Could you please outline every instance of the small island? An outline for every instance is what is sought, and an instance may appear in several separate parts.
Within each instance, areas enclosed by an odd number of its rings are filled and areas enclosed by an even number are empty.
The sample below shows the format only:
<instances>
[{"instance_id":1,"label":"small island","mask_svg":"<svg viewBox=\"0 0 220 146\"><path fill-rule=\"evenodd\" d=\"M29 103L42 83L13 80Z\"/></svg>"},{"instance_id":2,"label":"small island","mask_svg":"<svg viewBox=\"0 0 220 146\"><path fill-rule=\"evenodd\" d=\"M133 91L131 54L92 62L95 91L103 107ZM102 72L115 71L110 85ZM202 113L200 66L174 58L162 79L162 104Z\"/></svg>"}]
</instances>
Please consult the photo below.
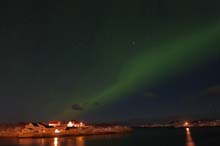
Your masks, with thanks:
<instances>
[{"instance_id":1,"label":"small island","mask_svg":"<svg viewBox=\"0 0 220 146\"><path fill-rule=\"evenodd\" d=\"M126 126L112 125L98 125L86 124L82 122L72 121L66 122L54 121L50 121L47 123L40 122L38 123L29 123L9 124L4 124L0 125L0 138L34 138L55 137L69 136L88 135L94 135L107 134L111 134L124 133L131 132L134 130L131 128Z\"/></svg>"}]
</instances>

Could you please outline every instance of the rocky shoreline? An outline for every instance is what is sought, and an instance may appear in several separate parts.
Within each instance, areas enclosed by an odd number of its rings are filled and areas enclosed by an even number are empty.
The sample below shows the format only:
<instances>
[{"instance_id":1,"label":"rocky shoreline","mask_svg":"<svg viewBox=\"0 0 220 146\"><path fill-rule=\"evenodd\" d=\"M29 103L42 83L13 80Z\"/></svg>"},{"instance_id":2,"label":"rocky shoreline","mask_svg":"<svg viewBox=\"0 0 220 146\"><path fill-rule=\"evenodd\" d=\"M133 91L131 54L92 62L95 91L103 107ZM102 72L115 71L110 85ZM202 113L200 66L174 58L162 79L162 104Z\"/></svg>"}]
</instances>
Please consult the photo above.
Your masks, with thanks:
<instances>
[{"instance_id":1,"label":"rocky shoreline","mask_svg":"<svg viewBox=\"0 0 220 146\"><path fill-rule=\"evenodd\" d=\"M38 124L28 123L30 124L22 125L16 125L18 126L12 125L4 126L0 126L0 138L36 138L53 137L72 136L87 135L91 135L110 134L115 134L132 132L133 130L134 129L124 126L89 126L81 128L70 128L58 127L60 128L54 127L47 127L42 124Z\"/></svg>"}]
</instances>

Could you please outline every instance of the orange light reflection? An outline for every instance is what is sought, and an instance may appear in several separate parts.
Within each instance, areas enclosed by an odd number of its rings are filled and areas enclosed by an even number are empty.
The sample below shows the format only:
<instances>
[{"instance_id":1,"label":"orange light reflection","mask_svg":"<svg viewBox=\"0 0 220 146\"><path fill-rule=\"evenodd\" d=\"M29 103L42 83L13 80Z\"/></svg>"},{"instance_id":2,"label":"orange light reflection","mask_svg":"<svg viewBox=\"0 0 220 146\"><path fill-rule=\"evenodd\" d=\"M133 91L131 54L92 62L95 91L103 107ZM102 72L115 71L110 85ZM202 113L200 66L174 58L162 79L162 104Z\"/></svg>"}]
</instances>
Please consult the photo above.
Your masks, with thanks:
<instances>
[{"instance_id":1,"label":"orange light reflection","mask_svg":"<svg viewBox=\"0 0 220 146\"><path fill-rule=\"evenodd\" d=\"M190 132L190 128L186 128L186 146L195 146L195 144L193 140Z\"/></svg>"},{"instance_id":2,"label":"orange light reflection","mask_svg":"<svg viewBox=\"0 0 220 146\"><path fill-rule=\"evenodd\" d=\"M76 146L85 146L85 140L83 136L78 136L80 137L76 137Z\"/></svg>"},{"instance_id":3,"label":"orange light reflection","mask_svg":"<svg viewBox=\"0 0 220 146\"><path fill-rule=\"evenodd\" d=\"M58 146L58 138L56 136L54 139L54 146Z\"/></svg>"}]
</instances>

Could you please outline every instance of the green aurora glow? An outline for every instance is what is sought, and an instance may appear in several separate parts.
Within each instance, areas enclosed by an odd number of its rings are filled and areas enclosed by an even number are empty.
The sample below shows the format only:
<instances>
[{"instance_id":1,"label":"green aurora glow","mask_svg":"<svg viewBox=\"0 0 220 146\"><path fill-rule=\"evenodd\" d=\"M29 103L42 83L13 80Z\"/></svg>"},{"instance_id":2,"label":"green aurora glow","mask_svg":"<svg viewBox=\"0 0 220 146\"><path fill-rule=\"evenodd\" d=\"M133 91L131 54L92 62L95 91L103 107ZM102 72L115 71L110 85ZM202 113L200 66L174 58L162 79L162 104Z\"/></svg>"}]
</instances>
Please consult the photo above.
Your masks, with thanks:
<instances>
[{"instance_id":1,"label":"green aurora glow","mask_svg":"<svg viewBox=\"0 0 220 146\"><path fill-rule=\"evenodd\" d=\"M105 103L110 103L117 102L120 98L125 97L130 93L134 92L140 86L144 83L152 84L153 82L157 82L160 78L165 77L171 76L177 72L187 70L213 56L214 55L219 53L219 50L213 48L207 48L206 45L215 42L219 36L220 32L220 25L218 24L201 31L192 33L192 34L185 37L180 37L168 43L164 43L159 47L150 49L153 51L144 51L137 55L136 55L122 66L120 70L117 71L117 76L115 81L109 85L105 86L104 90L96 91L95 95L90 96L81 98L78 101L76 98L67 100L66 108L58 117L62 116L63 118L68 116L72 114L73 112L70 108L72 103L80 103L85 109L79 112L75 112L73 117L85 114L89 111L97 109L93 105L98 102Z\"/></svg>"}]
</instances>

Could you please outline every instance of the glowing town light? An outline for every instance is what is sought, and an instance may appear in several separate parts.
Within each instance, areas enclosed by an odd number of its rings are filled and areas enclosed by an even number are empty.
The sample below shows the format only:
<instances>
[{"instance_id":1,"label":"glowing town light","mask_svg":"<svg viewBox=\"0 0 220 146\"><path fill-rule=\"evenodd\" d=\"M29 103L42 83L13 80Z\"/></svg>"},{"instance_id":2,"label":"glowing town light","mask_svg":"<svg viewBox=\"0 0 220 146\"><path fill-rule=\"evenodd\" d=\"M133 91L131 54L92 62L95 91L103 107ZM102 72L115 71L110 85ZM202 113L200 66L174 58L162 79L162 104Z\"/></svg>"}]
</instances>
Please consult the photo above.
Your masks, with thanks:
<instances>
[{"instance_id":1,"label":"glowing town light","mask_svg":"<svg viewBox=\"0 0 220 146\"><path fill-rule=\"evenodd\" d=\"M80 122L80 127L83 127L84 125L84 123L82 122Z\"/></svg>"},{"instance_id":2,"label":"glowing town light","mask_svg":"<svg viewBox=\"0 0 220 146\"><path fill-rule=\"evenodd\" d=\"M190 125L188 124L190 123L186 122L184 123L184 127L186 127Z\"/></svg>"},{"instance_id":3,"label":"glowing town light","mask_svg":"<svg viewBox=\"0 0 220 146\"><path fill-rule=\"evenodd\" d=\"M48 125L52 127L56 127L61 125L61 122L59 121L49 121Z\"/></svg>"},{"instance_id":4,"label":"glowing town light","mask_svg":"<svg viewBox=\"0 0 220 146\"><path fill-rule=\"evenodd\" d=\"M185 131L190 132L190 129L188 128L185 129L187 130Z\"/></svg>"},{"instance_id":5,"label":"glowing town light","mask_svg":"<svg viewBox=\"0 0 220 146\"><path fill-rule=\"evenodd\" d=\"M56 129L55 128L55 133L60 133L60 130Z\"/></svg>"},{"instance_id":6,"label":"glowing town light","mask_svg":"<svg viewBox=\"0 0 220 146\"><path fill-rule=\"evenodd\" d=\"M67 125L67 127L73 127L74 125L70 120Z\"/></svg>"}]
</instances>

